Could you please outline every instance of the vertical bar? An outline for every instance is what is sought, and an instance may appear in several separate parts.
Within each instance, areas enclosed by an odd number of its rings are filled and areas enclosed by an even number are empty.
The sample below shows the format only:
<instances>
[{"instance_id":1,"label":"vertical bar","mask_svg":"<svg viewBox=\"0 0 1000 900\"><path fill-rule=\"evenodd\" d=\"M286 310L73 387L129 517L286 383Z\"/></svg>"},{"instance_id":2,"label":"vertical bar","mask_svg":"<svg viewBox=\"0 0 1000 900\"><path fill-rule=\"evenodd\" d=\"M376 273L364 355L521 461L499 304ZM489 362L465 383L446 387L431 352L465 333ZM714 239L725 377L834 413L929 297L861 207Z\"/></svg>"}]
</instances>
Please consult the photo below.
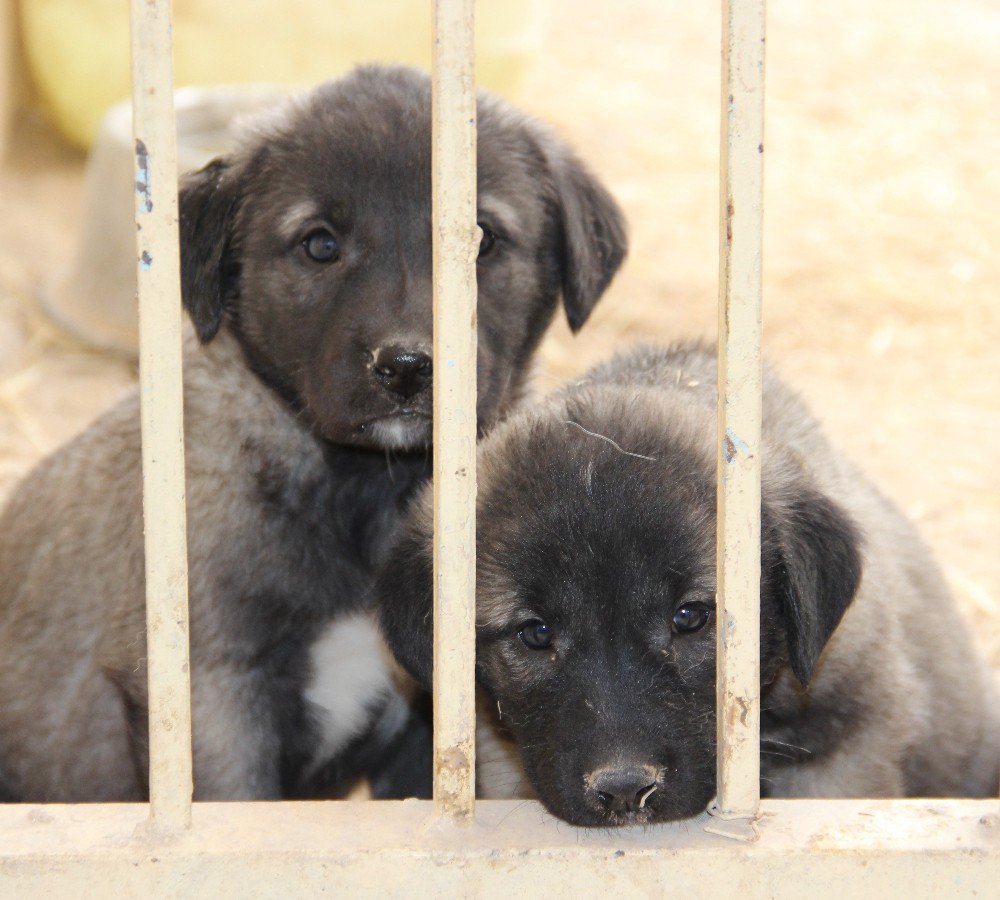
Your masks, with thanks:
<instances>
[{"instance_id":1,"label":"vertical bar","mask_svg":"<svg viewBox=\"0 0 1000 900\"><path fill-rule=\"evenodd\" d=\"M717 567L718 586L717 643L718 656L717 687L718 790L717 815L726 818L754 818L759 804L759 657L761 361L761 295L765 0L723 0L723 101L722 108L719 337L718 384L719 389L718 522Z\"/></svg>"},{"instance_id":2,"label":"vertical bar","mask_svg":"<svg viewBox=\"0 0 1000 900\"><path fill-rule=\"evenodd\" d=\"M434 800L439 813L460 820L471 819L474 806L474 743L476 415L476 263L480 233L476 221L476 102L474 68L474 0L435 0L432 119L433 247L434 287L433 307L434 431Z\"/></svg>"},{"instance_id":3,"label":"vertical bar","mask_svg":"<svg viewBox=\"0 0 1000 900\"><path fill-rule=\"evenodd\" d=\"M181 317L176 146L173 100L171 9L169 0L131 0L133 112L140 350L140 371L150 751L149 770L151 815L154 825L165 830L185 829L190 823L192 788L191 727L188 632L187 568L181 337Z\"/></svg>"}]
</instances>

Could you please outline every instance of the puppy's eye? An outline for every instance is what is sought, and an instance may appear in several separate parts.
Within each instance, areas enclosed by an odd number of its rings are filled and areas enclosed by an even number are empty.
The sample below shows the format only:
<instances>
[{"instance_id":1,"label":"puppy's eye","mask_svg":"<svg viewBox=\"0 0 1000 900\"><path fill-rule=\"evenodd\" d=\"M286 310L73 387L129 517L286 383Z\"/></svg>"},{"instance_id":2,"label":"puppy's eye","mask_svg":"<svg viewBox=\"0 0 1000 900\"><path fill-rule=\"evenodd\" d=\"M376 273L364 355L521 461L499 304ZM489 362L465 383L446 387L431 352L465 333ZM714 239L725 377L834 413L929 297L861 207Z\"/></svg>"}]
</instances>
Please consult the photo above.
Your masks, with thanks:
<instances>
[{"instance_id":1,"label":"puppy's eye","mask_svg":"<svg viewBox=\"0 0 1000 900\"><path fill-rule=\"evenodd\" d=\"M481 222L478 225L482 231L482 235L479 250L478 257L482 258L488 255L494 247L496 240L496 235L491 229Z\"/></svg>"},{"instance_id":2,"label":"puppy's eye","mask_svg":"<svg viewBox=\"0 0 1000 900\"><path fill-rule=\"evenodd\" d=\"M337 240L331 232L324 228L318 228L309 233L303 240L302 245L307 255L316 262L333 262L340 256L340 250Z\"/></svg>"},{"instance_id":3,"label":"puppy's eye","mask_svg":"<svg viewBox=\"0 0 1000 900\"><path fill-rule=\"evenodd\" d=\"M526 646L532 649L539 650L547 649L551 646L554 635L552 629L542 621L537 619L528 621L522 625L518 633L519 637Z\"/></svg>"},{"instance_id":4,"label":"puppy's eye","mask_svg":"<svg viewBox=\"0 0 1000 900\"><path fill-rule=\"evenodd\" d=\"M673 617L673 628L676 633L696 632L706 625L710 617L711 610L706 604L699 602L688 602L677 609Z\"/></svg>"}]
</instances>

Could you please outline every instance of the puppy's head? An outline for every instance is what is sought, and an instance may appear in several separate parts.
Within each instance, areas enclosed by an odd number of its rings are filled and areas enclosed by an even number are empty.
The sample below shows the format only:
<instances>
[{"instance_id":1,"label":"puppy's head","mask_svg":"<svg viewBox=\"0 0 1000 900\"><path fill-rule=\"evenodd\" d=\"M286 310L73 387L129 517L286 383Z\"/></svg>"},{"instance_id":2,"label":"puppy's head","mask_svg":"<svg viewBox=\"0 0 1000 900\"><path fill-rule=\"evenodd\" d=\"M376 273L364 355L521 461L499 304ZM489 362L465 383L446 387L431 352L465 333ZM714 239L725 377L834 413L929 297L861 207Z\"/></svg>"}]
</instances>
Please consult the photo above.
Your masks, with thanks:
<instances>
[{"instance_id":1,"label":"puppy's head","mask_svg":"<svg viewBox=\"0 0 1000 900\"><path fill-rule=\"evenodd\" d=\"M501 720L520 744L524 765L538 795L553 813L577 825L615 825L685 818L703 810L715 792L715 498L714 417L708 409L667 416L647 391L604 389L511 419L485 440L480 453L481 476L478 508L477 669L480 682L499 704ZM787 666L805 683L856 588L859 560L855 531L840 510L805 483L780 478L764 497L761 636L764 678ZM431 576L429 503L417 505L402 543L379 581L383 628L400 660L425 683L430 681Z\"/></svg>"},{"instance_id":2,"label":"puppy's head","mask_svg":"<svg viewBox=\"0 0 1000 900\"><path fill-rule=\"evenodd\" d=\"M309 421L322 437L337 443L400 449L417 448L430 443L432 317L430 84L426 76L405 68L369 67L320 87L259 123L233 155L215 161L186 179L180 197L183 300L203 343L224 327L236 331L251 366ZM478 262L478 416L482 428L496 419L521 388L527 365L560 299L573 329L581 327L624 258L626 243L622 217L613 199L559 140L497 99L483 95L478 109L478 220L483 233Z\"/></svg>"}]
</instances>

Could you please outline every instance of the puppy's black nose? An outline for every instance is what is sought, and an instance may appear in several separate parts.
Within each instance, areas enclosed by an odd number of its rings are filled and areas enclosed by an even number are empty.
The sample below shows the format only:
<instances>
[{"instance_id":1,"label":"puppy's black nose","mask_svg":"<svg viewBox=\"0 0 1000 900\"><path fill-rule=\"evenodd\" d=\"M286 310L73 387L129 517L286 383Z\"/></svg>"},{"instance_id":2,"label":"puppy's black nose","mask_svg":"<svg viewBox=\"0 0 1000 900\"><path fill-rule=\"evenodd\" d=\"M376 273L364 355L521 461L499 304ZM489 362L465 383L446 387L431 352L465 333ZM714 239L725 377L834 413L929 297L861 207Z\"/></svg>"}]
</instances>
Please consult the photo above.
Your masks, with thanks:
<instances>
[{"instance_id":1,"label":"puppy's black nose","mask_svg":"<svg viewBox=\"0 0 1000 900\"><path fill-rule=\"evenodd\" d=\"M432 373L432 362L430 357L422 352L393 346L380 349L374 358L372 370L375 378L390 392L404 399L408 399L421 392L431 383Z\"/></svg>"},{"instance_id":2,"label":"puppy's black nose","mask_svg":"<svg viewBox=\"0 0 1000 900\"><path fill-rule=\"evenodd\" d=\"M613 767L597 770L588 776L587 781L588 792L597 805L615 813L631 813L643 808L649 798L657 789L659 771L651 766L631 766Z\"/></svg>"}]
</instances>

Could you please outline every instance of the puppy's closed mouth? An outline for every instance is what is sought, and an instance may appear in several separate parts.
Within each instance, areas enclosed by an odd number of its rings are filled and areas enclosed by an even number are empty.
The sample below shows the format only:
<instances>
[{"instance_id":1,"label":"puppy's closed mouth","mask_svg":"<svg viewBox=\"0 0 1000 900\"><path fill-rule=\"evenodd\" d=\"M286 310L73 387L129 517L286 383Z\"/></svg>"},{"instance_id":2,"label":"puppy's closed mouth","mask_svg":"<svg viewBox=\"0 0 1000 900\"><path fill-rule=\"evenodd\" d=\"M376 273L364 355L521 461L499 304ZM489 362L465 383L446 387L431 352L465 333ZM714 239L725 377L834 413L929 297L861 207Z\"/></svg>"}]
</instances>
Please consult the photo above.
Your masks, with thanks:
<instances>
[{"instance_id":1,"label":"puppy's closed mouth","mask_svg":"<svg viewBox=\"0 0 1000 900\"><path fill-rule=\"evenodd\" d=\"M429 444L431 436L431 415L424 411L407 408L403 408L392 413L376 417L358 425L357 433L364 436L369 440L387 449L400 450L411 450L423 448Z\"/></svg>"}]
</instances>

